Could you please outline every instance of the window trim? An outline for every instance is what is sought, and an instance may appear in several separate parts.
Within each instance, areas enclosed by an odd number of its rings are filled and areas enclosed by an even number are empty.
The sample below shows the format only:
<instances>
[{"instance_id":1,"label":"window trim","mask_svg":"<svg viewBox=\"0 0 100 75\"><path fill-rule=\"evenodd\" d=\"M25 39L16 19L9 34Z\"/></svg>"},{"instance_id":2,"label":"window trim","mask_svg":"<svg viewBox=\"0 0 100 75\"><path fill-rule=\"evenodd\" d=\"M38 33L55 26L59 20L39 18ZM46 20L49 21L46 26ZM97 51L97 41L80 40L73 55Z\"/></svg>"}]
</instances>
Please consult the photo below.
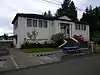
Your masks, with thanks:
<instances>
[{"instance_id":1,"label":"window trim","mask_svg":"<svg viewBox=\"0 0 100 75\"><path fill-rule=\"evenodd\" d=\"M48 21L44 20L43 22L43 26L44 28L48 28Z\"/></svg>"},{"instance_id":2,"label":"window trim","mask_svg":"<svg viewBox=\"0 0 100 75\"><path fill-rule=\"evenodd\" d=\"M84 25L84 32L87 28L86 25Z\"/></svg>"},{"instance_id":3,"label":"window trim","mask_svg":"<svg viewBox=\"0 0 100 75\"><path fill-rule=\"evenodd\" d=\"M32 27L33 23L32 24L33 19L28 18L27 21L27 27ZM31 20L31 25L28 25L28 20Z\"/></svg>"},{"instance_id":4,"label":"window trim","mask_svg":"<svg viewBox=\"0 0 100 75\"><path fill-rule=\"evenodd\" d=\"M38 23L36 19L32 19L32 27L38 27ZM33 24L36 22L36 25Z\"/></svg>"},{"instance_id":5,"label":"window trim","mask_svg":"<svg viewBox=\"0 0 100 75\"><path fill-rule=\"evenodd\" d=\"M38 20L38 26L41 28L43 27L43 20ZM42 24L40 25L40 24ZM40 23L41 22L41 23Z\"/></svg>"}]
</instances>

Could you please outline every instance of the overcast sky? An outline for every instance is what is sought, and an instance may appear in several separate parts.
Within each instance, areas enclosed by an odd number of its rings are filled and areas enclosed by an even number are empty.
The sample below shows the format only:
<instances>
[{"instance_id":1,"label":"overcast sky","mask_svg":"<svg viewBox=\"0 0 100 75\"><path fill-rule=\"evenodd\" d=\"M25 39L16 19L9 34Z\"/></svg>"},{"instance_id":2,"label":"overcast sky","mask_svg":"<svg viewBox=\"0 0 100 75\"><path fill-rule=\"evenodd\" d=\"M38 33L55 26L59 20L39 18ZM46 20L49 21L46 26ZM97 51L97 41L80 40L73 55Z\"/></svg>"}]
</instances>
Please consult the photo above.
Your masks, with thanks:
<instances>
[{"instance_id":1,"label":"overcast sky","mask_svg":"<svg viewBox=\"0 0 100 75\"><path fill-rule=\"evenodd\" d=\"M17 12L18 13L31 13L40 14L45 11L51 10L53 15L56 11L60 6L61 5L51 4L53 3L48 3L42 0L0 0L0 10L1 8L0 13L0 35L4 34L5 33L12 33L13 31L13 27L11 23L11 22L15 16ZM73 0L77 8L78 7L79 9L83 9L84 10L87 6L92 5L93 7L98 6L100 5L100 0ZM59 4L59 2L63 2L63 0L50 0L48 1L57 2L55 3ZM78 18L80 18L82 14L83 11L79 11L78 9Z\"/></svg>"}]
</instances>

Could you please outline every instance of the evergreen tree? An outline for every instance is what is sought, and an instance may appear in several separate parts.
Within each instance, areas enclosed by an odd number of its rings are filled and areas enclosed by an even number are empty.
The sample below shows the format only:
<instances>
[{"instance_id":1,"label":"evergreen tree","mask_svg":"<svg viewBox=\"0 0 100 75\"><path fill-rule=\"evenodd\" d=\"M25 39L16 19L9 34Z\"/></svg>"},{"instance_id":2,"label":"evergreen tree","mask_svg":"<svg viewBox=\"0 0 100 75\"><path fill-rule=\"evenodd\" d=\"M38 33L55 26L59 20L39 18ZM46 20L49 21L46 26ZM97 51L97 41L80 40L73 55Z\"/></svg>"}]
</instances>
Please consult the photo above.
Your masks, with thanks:
<instances>
[{"instance_id":1,"label":"evergreen tree","mask_svg":"<svg viewBox=\"0 0 100 75\"><path fill-rule=\"evenodd\" d=\"M88 6L83 14L82 19L81 17L81 21L84 21L88 23L90 27L90 32L92 37L93 36L95 35L95 32L100 32L100 7L92 8L92 6L89 7Z\"/></svg>"},{"instance_id":2,"label":"evergreen tree","mask_svg":"<svg viewBox=\"0 0 100 75\"><path fill-rule=\"evenodd\" d=\"M52 17L52 14L50 10L49 10L47 15L50 17Z\"/></svg>"},{"instance_id":3,"label":"evergreen tree","mask_svg":"<svg viewBox=\"0 0 100 75\"><path fill-rule=\"evenodd\" d=\"M43 15L46 16L47 16L47 13L45 11Z\"/></svg>"},{"instance_id":4,"label":"evergreen tree","mask_svg":"<svg viewBox=\"0 0 100 75\"><path fill-rule=\"evenodd\" d=\"M61 16L65 15L69 17L70 18L75 21L76 19L77 21L77 12L74 2L70 0L64 0L63 5L62 3L61 8L58 9L55 15L57 16Z\"/></svg>"}]
</instances>

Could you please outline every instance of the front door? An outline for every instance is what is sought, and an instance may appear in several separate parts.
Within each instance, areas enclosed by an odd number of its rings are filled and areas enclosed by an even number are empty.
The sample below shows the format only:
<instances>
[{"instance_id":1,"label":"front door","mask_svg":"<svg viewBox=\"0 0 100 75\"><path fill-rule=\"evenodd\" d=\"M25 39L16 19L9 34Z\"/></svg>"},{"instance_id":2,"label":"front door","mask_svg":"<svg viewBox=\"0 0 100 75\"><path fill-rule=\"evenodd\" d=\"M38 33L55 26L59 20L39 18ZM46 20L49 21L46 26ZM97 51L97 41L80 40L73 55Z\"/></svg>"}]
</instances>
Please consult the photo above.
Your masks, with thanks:
<instances>
[{"instance_id":1,"label":"front door","mask_svg":"<svg viewBox=\"0 0 100 75\"><path fill-rule=\"evenodd\" d=\"M61 34L62 32L66 38L69 38L70 34L70 30L69 25L70 24L62 23L60 25Z\"/></svg>"}]
</instances>

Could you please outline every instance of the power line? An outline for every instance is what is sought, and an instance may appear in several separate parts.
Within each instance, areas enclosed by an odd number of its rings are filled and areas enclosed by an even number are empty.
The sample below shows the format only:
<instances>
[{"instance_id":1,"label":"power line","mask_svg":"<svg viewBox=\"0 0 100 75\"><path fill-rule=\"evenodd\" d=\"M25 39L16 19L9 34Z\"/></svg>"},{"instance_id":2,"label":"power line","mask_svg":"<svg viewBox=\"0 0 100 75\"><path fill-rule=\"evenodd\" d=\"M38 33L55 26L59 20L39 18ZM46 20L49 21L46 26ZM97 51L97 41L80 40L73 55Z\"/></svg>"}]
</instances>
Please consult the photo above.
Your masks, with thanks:
<instances>
[{"instance_id":1,"label":"power line","mask_svg":"<svg viewBox=\"0 0 100 75\"><path fill-rule=\"evenodd\" d=\"M43 1L54 4L58 5L62 5L61 4L50 1L46 0L41 0Z\"/></svg>"},{"instance_id":2,"label":"power line","mask_svg":"<svg viewBox=\"0 0 100 75\"><path fill-rule=\"evenodd\" d=\"M55 0L54 1L61 4L62 4L62 2Z\"/></svg>"},{"instance_id":3,"label":"power line","mask_svg":"<svg viewBox=\"0 0 100 75\"><path fill-rule=\"evenodd\" d=\"M54 2L46 0L41 0L49 3L51 3L57 5L61 5L62 3L61 2L57 3L54 3L59 1L56 1ZM76 9L80 11L84 11L84 10L77 7Z\"/></svg>"}]
</instances>

